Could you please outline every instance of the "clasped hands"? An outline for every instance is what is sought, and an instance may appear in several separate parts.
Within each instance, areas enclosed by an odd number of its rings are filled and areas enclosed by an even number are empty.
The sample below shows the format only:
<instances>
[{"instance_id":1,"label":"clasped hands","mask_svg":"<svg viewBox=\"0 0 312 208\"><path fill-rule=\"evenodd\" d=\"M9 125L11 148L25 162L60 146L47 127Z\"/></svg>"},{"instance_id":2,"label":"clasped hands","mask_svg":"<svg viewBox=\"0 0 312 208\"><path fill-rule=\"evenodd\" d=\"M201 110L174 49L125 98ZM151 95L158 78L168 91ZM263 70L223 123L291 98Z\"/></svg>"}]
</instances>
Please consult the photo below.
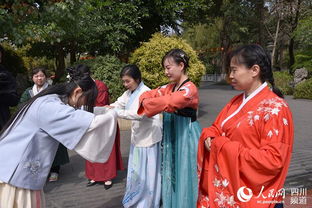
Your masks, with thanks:
<instances>
[{"instance_id":1,"label":"clasped hands","mask_svg":"<svg viewBox=\"0 0 312 208\"><path fill-rule=\"evenodd\" d=\"M204 143L206 150L210 151L211 149L211 143L213 139L214 138L209 137L205 139Z\"/></svg>"}]
</instances>

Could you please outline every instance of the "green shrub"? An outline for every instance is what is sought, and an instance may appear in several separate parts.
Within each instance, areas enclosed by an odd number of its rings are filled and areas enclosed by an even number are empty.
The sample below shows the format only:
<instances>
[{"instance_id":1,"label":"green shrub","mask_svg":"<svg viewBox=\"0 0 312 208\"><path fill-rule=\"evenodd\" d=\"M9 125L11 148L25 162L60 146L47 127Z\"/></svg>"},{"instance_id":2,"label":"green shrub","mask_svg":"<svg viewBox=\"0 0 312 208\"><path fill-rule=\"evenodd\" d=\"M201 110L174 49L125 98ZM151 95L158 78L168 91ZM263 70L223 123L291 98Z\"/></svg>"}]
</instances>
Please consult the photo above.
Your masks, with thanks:
<instances>
[{"instance_id":1,"label":"green shrub","mask_svg":"<svg viewBox=\"0 0 312 208\"><path fill-rule=\"evenodd\" d=\"M103 81L108 87L109 89L110 94L111 102L113 102L120 96L121 96L125 89L122 84L120 77L120 72L122 68L125 64L120 61L117 57L109 55L105 55L107 56L99 56L94 59L81 60L75 63L76 64L84 64L88 65L91 69L93 75L91 76L95 79Z\"/></svg>"},{"instance_id":2,"label":"green shrub","mask_svg":"<svg viewBox=\"0 0 312 208\"><path fill-rule=\"evenodd\" d=\"M309 78L312 77L312 49L305 49L307 50L302 50L297 54L295 56L295 63L292 67L293 73L296 69L300 68L304 68L303 67L307 69L308 70Z\"/></svg>"},{"instance_id":3,"label":"green shrub","mask_svg":"<svg viewBox=\"0 0 312 208\"><path fill-rule=\"evenodd\" d=\"M298 98L311 99L312 101L312 78L309 79L302 82L297 85L296 86L294 90L294 98Z\"/></svg>"},{"instance_id":4,"label":"green shrub","mask_svg":"<svg viewBox=\"0 0 312 208\"><path fill-rule=\"evenodd\" d=\"M290 84L293 80L293 76L291 75L286 71L275 71L277 72L273 72L273 74L275 82L276 87L277 87L281 90L284 95L289 95L293 94L293 89Z\"/></svg>"},{"instance_id":5,"label":"green shrub","mask_svg":"<svg viewBox=\"0 0 312 208\"><path fill-rule=\"evenodd\" d=\"M152 37L148 42L144 42L139 48L134 51L130 58L130 62L138 65L142 73L142 77L144 81L149 87L154 88L168 83L168 78L165 76L161 61L164 55L170 50L175 48L179 48L185 51L190 58L189 67L187 72L190 79L198 86L200 82L202 76L205 72L205 67L199 60L195 51L183 40L179 38L175 37L166 37L159 33L155 33Z\"/></svg>"}]
</instances>

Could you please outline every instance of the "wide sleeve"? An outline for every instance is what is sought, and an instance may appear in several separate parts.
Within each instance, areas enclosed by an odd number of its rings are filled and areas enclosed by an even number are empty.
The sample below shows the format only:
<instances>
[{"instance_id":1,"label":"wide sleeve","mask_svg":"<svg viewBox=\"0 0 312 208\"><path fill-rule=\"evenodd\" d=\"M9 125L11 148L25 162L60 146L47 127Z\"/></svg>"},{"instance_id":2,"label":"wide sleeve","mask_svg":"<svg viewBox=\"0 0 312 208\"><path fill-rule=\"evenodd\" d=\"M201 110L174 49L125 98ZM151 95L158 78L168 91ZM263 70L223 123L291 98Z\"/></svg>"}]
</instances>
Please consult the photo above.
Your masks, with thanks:
<instances>
[{"instance_id":1,"label":"wide sleeve","mask_svg":"<svg viewBox=\"0 0 312 208\"><path fill-rule=\"evenodd\" d=\"M165 92L168 85L163 85L165 86L158 87L158 88L146 91L140 95L139 101L140 103L146 98L153 98L165 95Z\"/></svg>"},{"instance_id":2,"label":"wide sleeve","mask_svg":"<svg viewBox=\"0 0 312 208\"><path fill-rule=\"evenodd\" d=\"M87 160L92 162L105 163L108 159L112 150L115 140L117 128L117 118L116 112L112 110L108 110L106 113L99 115L95 116L89 128L80 141L74 149L76 152Z\"/></svg>"},{"instance_id":3,"label":"wide sleeve","mask_svg":"<svg viewBox=\"0 0 312 208\"><path fill-rule=\"evenodd\" d=\"M179 91L167 93L168 94L161 95L162 94L161 90L156 92L160 95L158 97L147 97L144 92L144 94L140 97L140 102L138 112L139 116L144 114L149 117L151 117L155 115L164 111L167 112L174 112L179 109L182 109L186 107L193 107L198 105L198 101L197 90L195 86L189 85L185 85L181 87Z\"/></svg>"},{"instance_id":4,"label":"wide sleeve","mask_svg":"<svg viewBox=\"0 0 312 208\"><path fill-rule=\"evenodd\" d=\"M208 171L209 167L209 153L207 149L206 151L205 144L205 140L209 137L213 138L218 137L222 135L221 122L225 119L228 112L229 107L230 107L232 102L229 102L221 111L211 126L206 128L203 128L202 131L198 144L197 161L198 174L201 178L202 174L202 171ZM203 183L207 183L206 181Z\"/></svg>"},{"instance_id":5,"label":"wide sleeve","mask_svg":"<svg viewBox=\"0 0 312 208\"><path fill-rule=\"evenodd\" d=\"M117 111L116 112L119 118L125 119L128 120L142 120L144 117L144 115L138 115L137 113L137 109L139 108L133 109L126 109L128 110L122 109L117 109L119 108L113 110Z\"/></svg>"},{"instance_id":6,"label":"wide sleeve","mask_svg":"<svg viewBox=\"0 0 312 208\"><path fill-rule=\"evenodd\" d=\"M86 132L90 125L94 117L94 114L81 110L75 110L74 108L64 104L57 98L51 99L41 103L38 108L37 113L37 117L38 125L42 131L44 131L52 137L61 143L69 149L73 149L77 144Z\"/></svg>"},{"instance_id":7,"label":"wide sleeve","mask_svg":"<svg viewBox=\"0 0 312 208\"><path fill-rule=\"evenodd\" d=\"M110 104L110 105L115 107L116 108L121 109L125 109L126 103L127 103L127 99L128 95L127 96L128 91L126 91L119 97L118 98L114 103Z\"/></svg>"},{"instance_id":8,"label":"wide sleeve","mask_svg":"<svg viewBox=\"0 0 312 208\"><path fill-rule=\"evenodd\" d=\"M238 178L243 178L255 192L259 192L262 186L271 183L280 173L284 166L288 168L293 142L293 132L294 132L291 113L287 107L282 109L277 115L271 116L269 120L264 117L259 128L261 143L260 147L256 148L248 148L237 141L232 141L227 137L223 136L217 137L212 141L211 150L211 156L217 159L219 165L227 168L222 172L232 178L231 181L237 181Z\"/></svg>"},{"instance_id":9,"label":"wide sleeve","mask_svg":"<svg viewBox=\"0 0 312 208\"><path fill-rule=\"evenodd\" d=\"M116 111L119 118L130 120L141 120L145 117L143 115L139 115L138 116L137 111L139 107L139 95L137 95L134 99L132 103L129 108L125 109L125 108L122 109L118 108L114 108L115 112Z\"/></svg>"}]
</instances>

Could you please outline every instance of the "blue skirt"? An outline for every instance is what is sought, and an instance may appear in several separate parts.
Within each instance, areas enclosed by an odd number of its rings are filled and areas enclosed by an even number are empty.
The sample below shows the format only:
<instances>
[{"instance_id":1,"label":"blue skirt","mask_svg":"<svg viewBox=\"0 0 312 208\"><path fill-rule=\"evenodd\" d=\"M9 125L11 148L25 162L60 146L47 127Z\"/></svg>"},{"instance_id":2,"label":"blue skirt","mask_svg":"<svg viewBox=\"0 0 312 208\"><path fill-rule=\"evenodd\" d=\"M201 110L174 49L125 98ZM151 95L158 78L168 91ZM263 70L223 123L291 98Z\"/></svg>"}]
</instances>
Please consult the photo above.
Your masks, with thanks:
<instances>
[{"instance_id":1,"label":"blue skirt","mask_svg":"<svg viewBox=\"0 0 312 208\"><path fill-rule=\"evenodd\" d=\"M161 162L160 141L150 147L136 147L131 143L128 164L128 168L126 190L122 203L125 208L159 208L160 204L161 190L161 181L160 170Z\"/></svg>"},{"instance_id":2,"label":"blue skirt","mask_svg":"<svg viewBox=\"0 0 312 208\"><path fill-rule=\"evenodd\" d=\"M197 121L191 123L191 118L179 116L179 115L168 113L163 113L163 129L162 152L162 196L163 208L191 208L196 207L196 203L198 194L197 159L197 154L198 142L201 132L201 127Z\"/></svg>"}]
</instances>

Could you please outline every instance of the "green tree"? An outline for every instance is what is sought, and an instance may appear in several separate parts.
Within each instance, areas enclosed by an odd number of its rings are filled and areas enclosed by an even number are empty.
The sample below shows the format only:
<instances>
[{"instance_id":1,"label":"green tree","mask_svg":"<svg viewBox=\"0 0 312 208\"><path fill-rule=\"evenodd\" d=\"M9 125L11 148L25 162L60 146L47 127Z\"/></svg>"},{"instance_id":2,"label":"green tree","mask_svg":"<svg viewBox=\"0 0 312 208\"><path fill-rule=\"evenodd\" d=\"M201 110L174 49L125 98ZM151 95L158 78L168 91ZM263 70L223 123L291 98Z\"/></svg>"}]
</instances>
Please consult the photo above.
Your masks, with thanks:
<instances>
[{"instance_id":1,"label":"green tree","mask_svg":"<svg viewBox=\"0 0 312 208\"><path fill-rule=\"evenodd\" d=\"M222 24L222 18L214 18L215 22L208 24L200 24L184 27L186 28L183 34L182 33L182 38L186 40L192 47L192 48L198 52L200 60L205 64L206 69L206 73L211 74L216 72L220 73L220 57L221 53L220 42L220 35Z\"/></svg>"},{"instance_id":2,"label":"green tree","mask_svg":"<svg viewBox=\"0 0 312 208\"><path fill-rule=\"evenodd\" d=\"M312 11L311 14L305 18L299 21L298 27L294 33L295 38L298 42L300 46L300 47L305 48L307 49L312 47Z\"/></svg>"},{"instance_id":3,"label":"green tree","mask_svg":"<svg viewBox=\"0 0 312 208\"><path fill-rule=\"evenodd\" d=\"M192 46L199 45L194 42L201 42L204 51L206 47L211 48L217 47L223 50L218 51L220 59L218 63L223 66L219 66L224 70L225 57L229 50L237 45L249 43L259 43L260 40L264 43L263 31L259 29L262 28L258 24L262 25L260 17L263 18L263 2L259 2L254 0L221 0L223 1L213 0L213 5L208 10L209 15L205 15L203 19L200 22L206 26L202 27L191 19L186 26L185 32L187 33L184 37L190 42ZM204 29L207 32L205 36L213 36L213 38L209 40L198 36L194 30L202 34ZM262 7L261 14L256 11ZM189 33L193 33L193 36L188 36ZM206 43L202 42L206 40Z\"/></svg>"},{"instance_id":4,"label":"green tree","mask_svg":"<svg viewBox=\"0 0 312 208\"><path fill-rule=\"evenodd\" d=\"M138 7L127 1L122 1L78 0L68 0L64 1L28 1L29 15L24 16L24 20L19 20L19 24L10 33L10 30L4 31L7 38L18 44L24 44L31 43L32 47L30 53L33 55L49 56L55 58L56 62L56 79L60 79L64 73L65 63L64 59L68 53L71 53L71 61L75 62L76 53L88 50L101 52L112 53L120 51L130 35L135 33L135 28L139 26L138 20L140 13ZM16 5L21 2L16 0L12 5L8 6L9 9L3 8L1 13L5 12L6 19L18 19L19 15L15 15L22 9Z\"/></svg>"}]
</instances>

